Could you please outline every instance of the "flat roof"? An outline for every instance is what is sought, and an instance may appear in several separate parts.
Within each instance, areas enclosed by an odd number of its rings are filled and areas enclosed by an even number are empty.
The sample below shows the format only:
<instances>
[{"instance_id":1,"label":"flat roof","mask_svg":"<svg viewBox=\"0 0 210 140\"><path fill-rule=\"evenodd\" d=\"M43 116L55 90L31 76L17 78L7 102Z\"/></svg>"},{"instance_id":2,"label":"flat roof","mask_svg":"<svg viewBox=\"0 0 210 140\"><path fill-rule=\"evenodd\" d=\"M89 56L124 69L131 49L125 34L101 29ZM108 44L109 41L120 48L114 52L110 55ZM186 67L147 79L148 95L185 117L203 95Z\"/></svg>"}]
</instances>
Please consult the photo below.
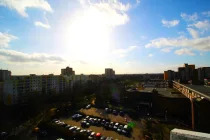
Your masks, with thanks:
<instances>
[{"instance_id":1,"label":"flat roof","mask_svg":"<svg viewBox=\"0 0 210 140\"><path fill-rule=\"evenodd\" d=\"M182 84L187 87L188 87L188 88L201 93L202 94L203 94L210 97L210 87L201 85L194 85L186 84Z\"/></svg>"},{"instance_id":2,"label":"flat roof","mask_svg":"<svg viewBox=\"0 0 210 140\"><path fill-rule=\"evenodd\" d=\"M173 88L156 88L158 90L158 94L164 97L173 98L186 98L181 92ZM126 90L129 92L134 92L138 91L139 92L143 92L152 93L152 91L154 88L145 88L142 90ZM172 92L175 92L179 94L172 94Z\"/></svg>"}]
</instances>

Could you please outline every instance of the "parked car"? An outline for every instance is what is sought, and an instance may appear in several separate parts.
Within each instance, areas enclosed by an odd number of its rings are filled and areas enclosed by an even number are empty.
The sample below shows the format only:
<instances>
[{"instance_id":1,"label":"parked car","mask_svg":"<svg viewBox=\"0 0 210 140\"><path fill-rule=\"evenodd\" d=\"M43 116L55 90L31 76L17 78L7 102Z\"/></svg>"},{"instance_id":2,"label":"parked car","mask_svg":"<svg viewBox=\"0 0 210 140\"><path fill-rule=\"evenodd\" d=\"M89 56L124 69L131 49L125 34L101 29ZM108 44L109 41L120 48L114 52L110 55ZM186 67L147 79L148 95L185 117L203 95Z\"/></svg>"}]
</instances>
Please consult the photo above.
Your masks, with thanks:
<instances>
[{"instance_id":1,"label":"parked car","mask_svg":"<svg viewBox=\"0 0 210 140\"><path fill-rule=\"evenodd\" d=\"M90 104L86 106L86 109L90 109L91 108L91 104Z\"/></svg>"},{"instance_id":2,"label":"parked car","mask_svg":"<svg viewBox=\"0 0 210 140\"><path fill-rule=\"evenodd\" d=\"M106 140L107 137L103 136L101 136L100 140Z\"/></svg>"},{"instance_id":3,"label":"parked car","mask_svg":"<svg viewBox=\"0 0 210 140\"><path fill-rule=\"evenodd\" d=\"M120 116L124 116L125 115L124 111L121 111L119 112Z\"/></svg>"},{"instance_id":4,"label":"parked car","mask_svg":"<svg viewBox=\"0 0 210 140\"><path fill-rule=\"evenodd\" d=\"M64 128L68 128L68 130L71 126L72 125L68 125Z\"/></svg>"},{"instance_id":5,"label":"parked car","mask_svg":"<svg viewBox=\"0 0 210 140\"><path fill-rule=\"evenodd\" d=\"M114 109L112 113L115 115L118 115L118 112L115 110Z\"/></svg>"},{"instance_id":6,"label":"parked car","mask_svg":"<svg viewBox=\"0 0 210 140\"><path fill-rule=\"evenodd\" d=\"M77 127L73 126L69 128L70 131L74 131L76 128Z\"/></svg>"}]
</instances>

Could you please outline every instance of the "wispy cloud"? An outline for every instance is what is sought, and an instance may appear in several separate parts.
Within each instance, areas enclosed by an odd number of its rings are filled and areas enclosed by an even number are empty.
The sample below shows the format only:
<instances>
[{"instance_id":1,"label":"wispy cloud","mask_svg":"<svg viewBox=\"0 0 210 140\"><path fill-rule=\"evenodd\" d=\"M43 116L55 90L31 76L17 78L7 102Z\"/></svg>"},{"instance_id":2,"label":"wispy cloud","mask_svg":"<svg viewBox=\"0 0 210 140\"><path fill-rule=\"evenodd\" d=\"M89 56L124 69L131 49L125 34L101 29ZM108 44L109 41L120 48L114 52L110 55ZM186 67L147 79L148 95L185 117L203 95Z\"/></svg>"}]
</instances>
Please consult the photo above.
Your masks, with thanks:
<instances>
[{"instance_id":1,"label":"wispy cloud","mask_svg":"<svg viewBox=\"0 0 210 140\"><path fill-rule=\"evenodd\" d=\"M26 10L28 8L36 8L44 10L48 12L53 12L53 11L49 3L45 0L1 0L0 3L0 5L16 10L20 15L24 17L28 17L28 13L27 15Z\"/></svg>"},{"instance_id":2,"label":"wispy cloud","mask_svg":"<svg viewBox=\"0 0 210 140\"><path fill-rule=\"evenodd\" d=\"M139 4L140 2L140 0L136 0L136 3Z\"/></svg>"},{"instance_id":3,"label":"wispy cloud","mask_svg":"<svg viewBox=\"0 0 210 140\"><path fill-rule=\"evenodd\" d=\"M191 28L187 28L188 32L190 33L193 38L199 38L199 34L196 30Z\"/></svg>"},{"instance_id":4,"label":"wispy cloud","mask_svg":"<svg viewBox=\"0 0 210 140\"><path fill-rule=\"evenodd\" d=\"M129 46L128 48L122 49L117 49L112 51L111 53L116 55L120 57L125 57L127 54L128 53L132 51L136 48L138 47L136 46Z\"/></svg>"},{"instance_id":5,"label":"wispy cloud","mask_svg":"<svg viewBox=\"0 0 210 140\"><path fill-rule=\"evenodd\" d=\"M174 20L168 21L163 19L162 22L163 26L168 27L168 28L173 27L179 24L179 20Z\"/></svg>"},{"instance_id":6,"label":"wispy cloud","mask_svg":"<svg viewBox=\"0 0 210 140\"><path fill-rule=\"evenodd\" d=\"M73 61L73 63L77 63L85 65L90 63L87 62L82 60L75 60L77 61Z\"/></svg>"},{"instance_id":7,"label":"wispy cloud","mask_svg":"<svg viewBox=\"0 0 210 140\"><path fill-rule=\"evenodd\" d=\"M199 29L205 30L209 30L210 28L210 22L207 20L203 20L205 21L199 21L195 23L189 25L189 27L195 27Z\"/></svg>"},{"instance_id":8,"label":"wispy cloud","mask_svg":"<svg viewBox=\"0 0 210 140\"><path fill-rule=\"evenodd\" d=\"M169 48L164 48L160 50L163 52L169 52L174 48L167 47Z\"/></svg>"},{"instance_id":9,"label":"wispy cloud","mask_svg":"<svg viewBox=\"0 0 210 140\"><path fill-rule=\"evenodd\" d=\"M142 40L146 40L148 38L145 36L140 36L141 41Z\"/></svg>"},{"instance_id":10,"label":"wispy cloud","mask_svg":"<svg viewBox=\"0 0 210 140\"><path fill-rule=\"evenodd\" d=\"M33 23L35 24L33 25L41 27L48 29L50 28L50 25L49 24L45 24L39 21L37 21Z\"/></svg>"},{"instance_id":11,"label":"wispy cloud","mask_svg":"<svg viewBox=\"0 0 210 140\"><path fill-rule=\"evenodd\" d=\"M129 20L129 18L126 12L131 8L131 7L130 3L125 4L120 2L117 0L110 0L104 1L94 2L90 0L79 0L80 4L87 7L90 11L94 11L94 15L98 17L95 17L97 21L101 21L99 22L109 26L115 26L124 24L128 22ZM88 14L88 11L87 12Z\"/></svg>"},{"instance_id":12,"label":"wispy cloud","mask_svg":"<svg viewBox=\"0 0 210 140\"><path fill-rule=\"evenodd\" d=\"M187 55L194 56L196 54L192 52L192 50L186 48L182 48L182 49L177 50L176 49L175 54L180 55Z\"/></svg>"},{"instance_id":13,"label":"wispy cloud","mask_svg":"<svg viewBox=\"0 0 210 140\"><path fill-rule=\"evenodd\" d=\"M210 11L205 11L207 12L202 12L203 15L209 17L210 17Z\"/></svg>"},{"instance_id":14,"label":"wispy cloud","mask_svg":"<svg viewBox=\"0 0 210 140\"><path fill-rule=\"evenodd\" d=\"M191 15L189 15L185 13L181 13L181 15L180 15L184 20L189 21L196 21L198 19L198 15L199 14L195 13Z\"/></svg>"},{"instance_id":15,"label":"wispy cloud","mask_svg":"<svg viewBox=\"0 0 210 140\"><path fill-rule=\"evenodd\" d=\"M9 44L12 40L17 39L19 39L15 36L7 33L4 33L0 32L0 48L5 48L9 47Z\"/></svg>"},{"instance_id":16,"label":"wispy cloud","mask_svg":"<svg viewBox=\"0 0 210 140\"><path fill-rule=\"evenodd\" d=\"M51 55L43 53L35 53L29 54L20 52L13 50L0 49L0 56L4 57L6 61L16 63L14 62L27 63L43 63L47 62L58 63L56 64L61 63L65 61L62 57L54 55Z\"/></svg>"},{"instance_id":17,"label":"wispy cloud","mask_svg":"<svg viewBox=\"0 0 210 140\"><path fill-rule=\"evenodd\" d=\"M52 27L50 26L47 18L46 17L46 13L44 11L44 19L45 23L39 21L35 21L34 24L36 26L42 27L48 29Z\"/></svg>"},{"instance_id":18,"label":"wispy cloud","mask_svg":"<svg viewBox=\"0 0 210 140\"><path fill-rule=\"evenodd\" d=\"M163 48L170 47L175 48L173 47L178 48L182 47L186 48L190 48L195 50L204 51L210 51L210 36L208 36L206 37L193 39L189 39L185 37L171 38L160 38L152 40L144 47L148 48L152 47L159 48Z\"/></svg>"},{"instance_id":19,"label":"wispy cloud","mask_svg":"<svg viewBox=\"0 0 210 140\"><path fill-rule=\"evenodd\" d=\"M155 55L153 54L149 54L148 57L153 57Z\"/></svg>"}]
</instances>

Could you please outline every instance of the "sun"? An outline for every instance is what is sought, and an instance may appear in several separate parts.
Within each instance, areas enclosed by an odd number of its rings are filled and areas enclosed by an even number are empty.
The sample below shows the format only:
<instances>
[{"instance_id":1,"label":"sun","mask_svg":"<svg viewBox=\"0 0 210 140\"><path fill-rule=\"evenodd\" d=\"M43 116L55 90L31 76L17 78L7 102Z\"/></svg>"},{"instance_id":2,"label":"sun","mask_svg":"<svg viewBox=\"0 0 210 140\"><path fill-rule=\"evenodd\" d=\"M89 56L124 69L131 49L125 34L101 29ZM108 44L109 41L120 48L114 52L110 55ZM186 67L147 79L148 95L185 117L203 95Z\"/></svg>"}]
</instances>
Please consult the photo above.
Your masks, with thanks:
<instances>
[{"instance_id":1,"label":"sun","mask_svg":"<svg viewBox=\"0 0 210 140\"><path fill-rule=\"evenodd\" d=\"M76 56L80 59L82 59L88 61L101 61L101 59L106 59L110 44L110 28L106 25L106 21L103 20L100 12L93 8L91 8L79 14L78 14L68 27L66 33L67 31L68 41L67 39L68 46L71 46L69 51L71 51L75 52Z\"/></svg>"}]
</instances>

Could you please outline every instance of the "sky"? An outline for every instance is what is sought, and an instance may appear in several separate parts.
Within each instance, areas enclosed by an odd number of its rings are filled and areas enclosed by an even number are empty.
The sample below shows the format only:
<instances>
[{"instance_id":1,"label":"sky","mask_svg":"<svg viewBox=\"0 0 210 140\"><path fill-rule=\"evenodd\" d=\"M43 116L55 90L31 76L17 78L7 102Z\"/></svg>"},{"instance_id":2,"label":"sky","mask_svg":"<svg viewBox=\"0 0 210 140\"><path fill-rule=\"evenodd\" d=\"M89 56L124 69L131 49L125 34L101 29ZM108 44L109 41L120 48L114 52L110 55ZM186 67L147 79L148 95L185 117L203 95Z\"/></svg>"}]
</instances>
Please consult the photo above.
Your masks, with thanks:
<instances>
[{"instance_id":1,"label":"sky","mask_svg":"<svg viewBox=\"0 0 210 140\"><path fill-rule=\"evenodd\" d=\"M194 64L198 67L210 66L210 1L206 0L0 0L0 68L12 71L12 75L39 74L60 74L62 68L69 66L73 68L77 74L103 74L106 68L113 68L117 74L146 73L163 73L164 70L176 70L185 63Z\"/></svg>"}]
</instances>

